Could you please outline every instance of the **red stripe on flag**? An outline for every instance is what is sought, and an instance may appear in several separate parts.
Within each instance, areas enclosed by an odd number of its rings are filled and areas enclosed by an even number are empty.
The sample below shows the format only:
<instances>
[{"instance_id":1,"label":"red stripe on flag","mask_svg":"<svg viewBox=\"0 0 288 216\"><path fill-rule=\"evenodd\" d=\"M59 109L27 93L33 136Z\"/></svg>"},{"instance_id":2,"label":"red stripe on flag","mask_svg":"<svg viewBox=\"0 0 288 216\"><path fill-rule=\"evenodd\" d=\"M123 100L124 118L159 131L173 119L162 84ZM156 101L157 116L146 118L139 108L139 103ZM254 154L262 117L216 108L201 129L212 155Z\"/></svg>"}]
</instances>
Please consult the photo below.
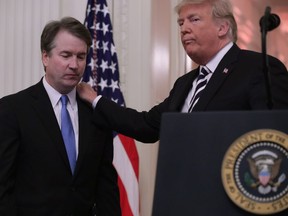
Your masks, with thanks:
<instances>
[{"instance_id":1,"label":"red stripe on flag","mask_svg":"<svg viewBox=\"0 0 288 216\"><path fill-rule=\"evenodd\" d=\"M111 99L121 106L125 106L124 98L119 85L120 80L118 62L113 39L113 32L112 25L106 0L88 0L87 3L85 23L93 39L93 45L87 57L87 65L83 77L83 81L88 83L96 90L98 94ZM139 216L139 190L138 186L139 172L139 156L133 139L118 134L118 135L114 137L114 155L113 164L117 170L121 202L122 216ZM104 86L103 83L107 83Z\"/></svg>"},{"instance_id":2,"label":"red stripe on flag","mask_svg":"<svg viewBox=\"0 0 288 216\"><path fill-rule=\"evenodd\" d=\"M126 152L133 167L135 174L137 178L138 181L139 179L139 158L138 153L134 139L131 138L123 135L122 134L118 134L119 137L123 146L124 147Z\"/></svg>"},{"instance_id":3,"label":"red stripe on flag","mask_svg":"<svg viewBox=\"0 0 288 216\"><path fill-rule=\"evenodd\" d=\"M127 193L122 181L120 180L122 179L118 177L118 185L120 193L120 201L122 216L133 216L133 214L130 207L127 195Z\"/></svg>"}]
</instances>

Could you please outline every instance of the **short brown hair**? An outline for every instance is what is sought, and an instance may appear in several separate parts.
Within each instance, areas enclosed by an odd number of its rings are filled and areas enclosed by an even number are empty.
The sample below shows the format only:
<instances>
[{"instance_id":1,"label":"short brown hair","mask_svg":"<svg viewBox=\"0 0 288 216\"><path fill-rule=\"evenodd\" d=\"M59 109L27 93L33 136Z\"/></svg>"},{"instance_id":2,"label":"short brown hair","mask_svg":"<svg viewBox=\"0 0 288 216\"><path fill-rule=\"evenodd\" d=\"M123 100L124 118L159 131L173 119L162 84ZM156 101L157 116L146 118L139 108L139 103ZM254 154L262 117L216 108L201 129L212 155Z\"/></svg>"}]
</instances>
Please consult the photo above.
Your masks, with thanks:
<instances>
[{"instance_id":1,"label":"short brown hair","mask_svg":"<svg viewBox=\"0 0 288 216\"><path fill-rule=\"evenodd\" d=\"M49 54L51 50L55 47L54 40L57 34L62 30L68 31L68 32L84 41L87 45L87 47L88 51L92 43L92 41L91 36L89 30L80 22L76 19L72 17L65 17L58 21L54 20L47 23L42 32L41 37L41 52L45 51Z\"/></svg>"}]
</instances>

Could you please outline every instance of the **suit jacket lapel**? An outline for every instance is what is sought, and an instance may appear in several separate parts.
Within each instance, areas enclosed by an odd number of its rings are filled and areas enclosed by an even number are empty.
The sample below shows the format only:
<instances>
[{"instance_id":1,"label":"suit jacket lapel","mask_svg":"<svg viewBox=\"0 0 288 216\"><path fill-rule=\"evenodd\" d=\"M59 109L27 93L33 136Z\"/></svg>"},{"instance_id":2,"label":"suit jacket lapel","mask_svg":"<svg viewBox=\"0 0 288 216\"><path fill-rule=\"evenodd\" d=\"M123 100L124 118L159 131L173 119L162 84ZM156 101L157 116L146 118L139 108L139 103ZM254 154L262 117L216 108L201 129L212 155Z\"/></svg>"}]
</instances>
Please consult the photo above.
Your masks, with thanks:
<instances>
[{"instance_id":1,"label":"suit jacket lapel","mask_svg":"<svg viewBox=\"0 0 288 216\"><path fill-rule=\"evenodd\" d=\"M91 125L92 115L88 114L92 112L87 106L84 102L79 99L78 94L76 98L77 100L78 112L79 130L78 155L74 176L76 176L83 160L84 158L85 152L87 148L87 143L88 145L87 139L89 139L89 133Z\"/></svg>"},{"instance_id":2,"label":"suit jacket lapel","mask_svg":"<svg viewBox=\"0 0 288 216\"><path fill-rule=\"evenodd\" d=\"M226 54L220 62L213 74L211 78L205 88L199 100L193 109L193 111L201 111L206 110L209 104L209 103L213 98L217 91L218 90L229 75L229 74L233 72L233 64L237 59L238 54L240 50L238 46L235 43L232 47Z\"/></svg>"},{"instance_id":3,"label":"suit jacket lapel","mask_svg":"<svg viewBox=\"0 0 288 216\"><path fill-rule=\"evenodd\" d=\"M42 122L44 126L44 129L49 133L49 137L52 139L51 143L53 143L63 159L64 162L70 170L70 167L68 157L66 152L65 145L63 141L61 131L59 126L53 109L48 95L43 85L41 80L39 83L34 86L34 88L31 88L32 104L35 110L35 115L38 115Z\"/></svg>"},{"instance_id":4,"label":"suit jacket lapel","mask_svg":"<svg viewBox=\"0 0 288 216\"><path fill-rule=\"evenodd\" d=\"M183 105L185 101L188 94L192 87L193 80L196 79L199 73L199 69L194 69L185 75L183 75L187 77L182 79L181 80L177 85L177 89L176 87L174 91L173 101L170 104L169 110L172 111L178 111L180 112Z\"/></svg>"}]
</instances>

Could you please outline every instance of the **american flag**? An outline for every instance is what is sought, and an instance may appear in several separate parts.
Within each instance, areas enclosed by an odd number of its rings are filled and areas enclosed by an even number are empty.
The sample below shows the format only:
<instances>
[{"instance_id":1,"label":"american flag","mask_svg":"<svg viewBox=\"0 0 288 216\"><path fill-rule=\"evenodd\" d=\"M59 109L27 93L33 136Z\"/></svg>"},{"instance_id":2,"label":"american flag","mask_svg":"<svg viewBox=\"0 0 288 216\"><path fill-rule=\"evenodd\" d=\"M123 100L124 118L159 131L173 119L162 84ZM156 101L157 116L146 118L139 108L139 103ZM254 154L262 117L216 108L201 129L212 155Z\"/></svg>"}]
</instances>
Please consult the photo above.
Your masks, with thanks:
<instances>
[{"instance_id":1,"label":"american flag","mask_svg":"<svg viewBox=\"0 0 288 216\"><path fill-rule=\"evenodd\" d=\"M108 8L106 0L88 0L86 11L85 25L89 30L93 39L93 43L87 58L87 64L83 79L83 80L91 85L97 93L111 99L120 105L125 106L124 98L119 86L119 75L117 55L113 40L112 27ZM120 197L122 213L123 216L139 216L139 190L138 186L139 172L139 161L138 154L134 140L128 137L115 133L114 140L114 158L113 163L118 173L118 184L120 192Z\"/></svg>"}]
</instances>

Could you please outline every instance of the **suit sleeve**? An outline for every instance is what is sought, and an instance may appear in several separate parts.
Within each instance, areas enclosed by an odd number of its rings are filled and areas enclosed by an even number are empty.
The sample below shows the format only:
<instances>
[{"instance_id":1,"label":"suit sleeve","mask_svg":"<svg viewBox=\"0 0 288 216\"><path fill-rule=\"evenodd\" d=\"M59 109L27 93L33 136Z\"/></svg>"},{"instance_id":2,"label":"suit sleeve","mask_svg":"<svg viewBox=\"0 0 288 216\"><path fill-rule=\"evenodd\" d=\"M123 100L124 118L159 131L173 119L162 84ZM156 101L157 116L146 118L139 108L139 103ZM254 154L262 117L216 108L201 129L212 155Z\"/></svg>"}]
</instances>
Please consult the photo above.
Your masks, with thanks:
<instances>
[{"instance_id":1,"label":"suit sleeve","mask_svg":"<svg viewBox=\"0 0 288 216\"><path fill-rule=\"evenodd\" d=\"M163 113L168 112L179 112L181 109L190 88L191 78L191 74L186 74L181 77L177 79L167 98L163 101L149 110L140 112L134 109L121 107L112 101L103 97L99 100L94 112L94 116L93 119L96 125L109 128L120 133L133 138L139 141L146 143L153 143L159 140L160 135L161 119Z\"/></svg>"},{"instance_id":2,"label":"suit sleeve","mask_svg":"<svg viewBox=\"0 0 288 216\"><path fill-rule=\"evenodd\" d=\"M15 198L13 194L14 184L15 186L15 181L16 157L19 146L19 134L17 126L17 121L15 117L11 111L12 109L7 100L1 98L0 103L0 216L11 216L16 215L15 211Z\"/></svg>"},{"instance_id":3,"label":"suit sleeve","mask_svg":"<svg viewBox=\"0 0 288 216\"><path fill-rule=\"evenodd\" d=\"M118 132L129 137L131 137L139 141L146 143L151 143L156 142L159 138L159 132L161 117L161 113L159 112L157 107L153 108L148 112L144 111L140 112L134 109L122 107L108 99L102 97L98 102L94 112L93 117L95 124L103 126L110 129Z\"/></svg>"}]
</instances>

